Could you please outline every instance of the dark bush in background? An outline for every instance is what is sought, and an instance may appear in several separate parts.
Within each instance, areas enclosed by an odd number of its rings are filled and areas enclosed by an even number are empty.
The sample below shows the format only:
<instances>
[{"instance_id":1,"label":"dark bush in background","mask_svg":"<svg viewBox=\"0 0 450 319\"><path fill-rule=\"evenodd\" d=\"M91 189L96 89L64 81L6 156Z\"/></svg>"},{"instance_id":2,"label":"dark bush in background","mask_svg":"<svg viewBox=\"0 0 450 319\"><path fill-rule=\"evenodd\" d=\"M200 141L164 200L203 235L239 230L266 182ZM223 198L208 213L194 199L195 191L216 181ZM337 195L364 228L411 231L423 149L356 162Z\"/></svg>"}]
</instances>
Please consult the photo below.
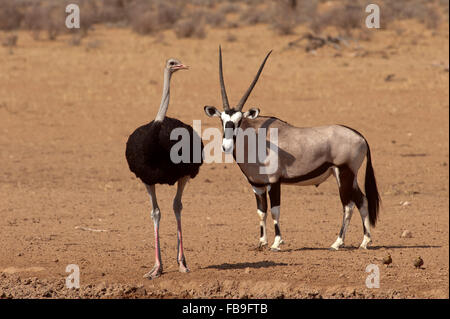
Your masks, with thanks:
<instances>
[{"instance_id":1,"label":"dark bush in background","mask_svg":"<svg viewBox=\"0 0 450 319\"><path fill-rule=\"evenodd\" d=\"M354 35L356 31L360 33L368 32L364 25L367 14L364 8L371 2L367 0L347 0L335 1L313 0L231 0L227 1L215 0L0 0L0 30L10 31L22 28L31 31L36 40L44 33L48 39L55 40L59 34L81 32L84 37L95 23L131 28L134 32L145 35L172 29L178 37L193 37L202 38L206 36L207 26L214 27L235 28L246 25L267 24L278 34L283 35L295 34L297 26L302 25L307 27L317 34L323 33L327 26L335 27L342 35ZM449 0L378 0L381 10L381 27L385 28L399 20L412 19L418 21L431 29L438 28L442 21L448 22ZM81 8L81 30L70 30L65 27L65 6L70 3L77 3Z\"/></svg>"},{"instance_id":2,"label":"dark bush in background","mask_svg":"<svg viewBox=\"0 0 450 319\"><path fill-rule=\"evenodd\" d=\"M0 1L0 30L9 31L18 29L20 27L23 17L23 15L19 8L11 1Z\"/></svg>"}]
</instances>

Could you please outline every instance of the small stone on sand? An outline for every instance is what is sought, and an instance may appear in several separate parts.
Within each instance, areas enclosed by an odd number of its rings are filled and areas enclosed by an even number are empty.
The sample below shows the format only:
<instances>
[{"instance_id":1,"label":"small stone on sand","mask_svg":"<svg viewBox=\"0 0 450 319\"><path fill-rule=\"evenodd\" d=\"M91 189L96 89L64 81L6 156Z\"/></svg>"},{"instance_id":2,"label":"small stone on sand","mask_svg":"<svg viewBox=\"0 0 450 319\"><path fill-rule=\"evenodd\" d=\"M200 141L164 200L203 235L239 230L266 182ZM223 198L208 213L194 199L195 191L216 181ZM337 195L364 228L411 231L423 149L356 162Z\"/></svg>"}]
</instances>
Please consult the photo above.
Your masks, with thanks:
<instances>
[{"instance_id":1,"label":"small stone on sand","mask_svg":"<svg viewBox=\"0 0 450 319\"><path fill-rule=\"evenodd\" d=\"M401 238L412 238L412 233L410 232L412 231L406 230L401 234Z\"/></svg>"}]
</instances>

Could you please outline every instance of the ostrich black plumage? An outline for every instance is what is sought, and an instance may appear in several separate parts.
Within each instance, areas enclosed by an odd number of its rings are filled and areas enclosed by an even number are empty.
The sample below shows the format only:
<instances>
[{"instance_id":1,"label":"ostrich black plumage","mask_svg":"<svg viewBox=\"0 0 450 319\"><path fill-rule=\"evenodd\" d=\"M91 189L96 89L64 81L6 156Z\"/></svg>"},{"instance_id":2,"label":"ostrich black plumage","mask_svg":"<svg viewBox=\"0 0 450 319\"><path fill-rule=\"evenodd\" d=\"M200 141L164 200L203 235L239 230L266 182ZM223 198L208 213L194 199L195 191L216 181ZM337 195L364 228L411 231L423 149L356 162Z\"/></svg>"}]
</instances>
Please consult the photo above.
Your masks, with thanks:
<instances>
[{"instance_id":1,"label":"ostrich black plumage","mask_svg":"<svg viewBox=\"0 0 450 319\"><path fill-rule=\"evenodd\" d=\"M158 206L155 189L155 184L166 184L173 185L177 182L177 192L173 202L173 207L177 223L177 229L178 247L177 260L180 272L189 272L183 250L181 219L182 204L181 199L184 188L189 179L193 178L198 174L202 161L201 153L196 164L193 159L195 151L203 151L203 145L199 136L193 131L192 127L174 118L166 117L169 102L171 77L176 71L189 68L176 59L169 59L166 63L164 71L164 87L160 107L155 120L136 129L129 137L126 147L126 158L130 169L145 185L150 196L152 207L151 217L154 223L155 245L155 265L151 271L143 276L152 279L162 275L163 268L161 259L159 233L159 225L161 214ZM171 131L178 128L185 128L189 134L190 162L173 163L170 154L171 148L180 140L170 140ZM194 148L194 139L199 140L200 150ZM183 147L178 154L182 157Z\"/></svg>"}]
</instances>

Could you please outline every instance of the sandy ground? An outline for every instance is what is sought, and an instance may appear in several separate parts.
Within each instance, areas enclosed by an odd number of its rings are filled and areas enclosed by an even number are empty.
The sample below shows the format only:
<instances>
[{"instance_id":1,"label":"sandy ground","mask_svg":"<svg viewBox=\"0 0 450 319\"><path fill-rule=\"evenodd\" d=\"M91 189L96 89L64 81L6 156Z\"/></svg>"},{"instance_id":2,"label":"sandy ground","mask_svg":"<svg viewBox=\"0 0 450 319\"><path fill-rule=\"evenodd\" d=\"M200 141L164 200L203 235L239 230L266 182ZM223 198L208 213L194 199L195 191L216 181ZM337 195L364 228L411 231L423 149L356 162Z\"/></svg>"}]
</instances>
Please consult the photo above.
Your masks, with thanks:
<instances>
[{"instance_id":1,"label":"sandy ground","mask_svg":"<svg viewBox=\"0 0 450 319\"><path fill-rule=\"evenodd\" d=\"M361 42L362 50L324 48L311 55L300 49L286 49L287 43L299 36L278 37L263 25L234 30L237 42L226 42L228 30L211 30L205 40L177 39L169 31L162 40L136 35L127 30L98 28L75 47L68 44L69 36L53 41L33 41L29 34L20 32L17 49L0 48L0 298L120 297L181 298L201 297L262 298L449 298L449 121L448 26L434 32L409 24L400 37L393 31L375 31L371 42ZM221 106L217 65L217 46L223 45L225 74L229 98L235 104L249 84L266 52L275 49L246 107L258 106L264 115L274 115L298 126L315 126L338 123L348 125L363 133L369 142L383 203L379 223L373 231L373 247L366 251L357 249L363 237L360 215L356 210L347 235L346 247L336 252L327 250L336 238L341 225L342 210L335 181L331 178L318 188L282 186L281 229L285 242L281 252L258 251L259 225L254 196L246 180L235 163L203 165L197 178L189 183L184 196L183 227L187 261L192 273L179 274L176 262L176 224L172 209L173 187L161 186L156 189L162 213L161 242L165 274L152 282L142 277L154 264L153 225L150 218L150 202L144 187L128 169L124 154L126 139L135 128L153 119L158 108L162 86L162 69L166 58L175 57L192 66L190 71L174 75L169 114L191 124L194 119L202 120L203 128L220 126L218 120L207 118L202 111L205 104ZM81 274L81 289L69 290L64 287L67 264L78 264ZM365 284L367 264L377 264L380 270L380 289L368 289ZM421 270L412 264L418 255L426 262ZM393 264L384 267L381 259L390 253ZM412 238L400 238L404 229L412 233ZM273 227L268 227L269 241L273 240Z\"/></svg>"}]
</instances>

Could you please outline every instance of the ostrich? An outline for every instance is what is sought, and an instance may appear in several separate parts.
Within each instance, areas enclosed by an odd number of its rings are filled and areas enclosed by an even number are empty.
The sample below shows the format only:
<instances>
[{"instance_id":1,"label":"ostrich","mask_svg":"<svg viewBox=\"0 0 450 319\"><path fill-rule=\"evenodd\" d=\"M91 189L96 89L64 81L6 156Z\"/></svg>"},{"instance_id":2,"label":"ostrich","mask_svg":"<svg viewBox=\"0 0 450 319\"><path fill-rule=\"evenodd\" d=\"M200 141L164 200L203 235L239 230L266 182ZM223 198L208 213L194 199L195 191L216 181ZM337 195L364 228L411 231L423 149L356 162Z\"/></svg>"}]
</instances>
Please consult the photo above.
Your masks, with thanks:
<instances>
[{"instance_id":1,"label":"ostrich","mask_svg":"<svg viewBox=\"0 0 450 319\"><path fill-rule=\"evenodd\" d=\"M193 142L190 143L190 161L177 163L172 162L170 150L178 141L171 139L171 132L175 129L185 129L189 134L190 142L196 138L203 151L203 144L199 136L193 131L192 127L174 118L166 117L170 95L170 77L177 71L189 68L176 59L168 59L164 71L164 87L160 107L155 120L136 129L130 136L126 145L126 158L130 169L145 185L150 197L152 205L151 217L154 223L155 249L155 265L149 273L145 274L144 278L152 279L160 276L163 271L160 249L159 228L161 213L157 201L155 189L155 184L166 184L173 185L177 182L177 192L172 204L177 222L177 233L178 245L177 260L180 272L185 273L189 272L183 250L181 219L182 204L181 200L183 191L188 181L196 176L202 163L202 156L195 164L193 160Z\"/></svg>"}]
</instances>

